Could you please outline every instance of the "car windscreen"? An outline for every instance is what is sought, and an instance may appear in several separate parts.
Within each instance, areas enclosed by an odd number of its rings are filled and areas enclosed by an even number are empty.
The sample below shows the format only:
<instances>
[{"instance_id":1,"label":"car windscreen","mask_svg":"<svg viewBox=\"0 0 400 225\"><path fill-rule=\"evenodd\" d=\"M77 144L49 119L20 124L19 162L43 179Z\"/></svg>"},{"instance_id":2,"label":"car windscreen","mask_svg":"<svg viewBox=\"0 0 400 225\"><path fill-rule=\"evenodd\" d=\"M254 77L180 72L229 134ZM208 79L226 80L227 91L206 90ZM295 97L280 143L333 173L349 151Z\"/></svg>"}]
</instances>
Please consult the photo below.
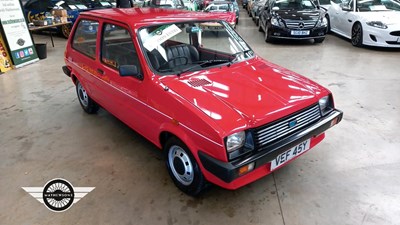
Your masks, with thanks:
<instances>
[{"instance_id":1,"label":"car windscreen","mask_svg":"<svg viewBox=\"0 0 400 225\"><path fill-rule=\"evenodd\" d=\"M400 11L400 1L398 0L359 0L355 3L357 3L357 10L361 12L374 11L390 11L388 10L396 11Z\"/></svg>"},{"instance_id":2,"label":"car windscreen","mask_svg":"<svg viewBox=\"0 0 400 225\"><path fill-rule=\"evenodd\" d=\"M278 0L274 2L273 7L278 7L280 11L281 10L312 10L316 9L316 7L312 0Z\"/></svg>"},{"instance_id":3,"label":"car windscreen","mask_svg":"<svg viewBox=\"0 0 400 225\"><path fill-rule=\"evenodd\" d=\"M230 25L223 21L203 21L201 22L196 22L174 23L157 25L141 28L138 36L143 50L146 54L149 63L151 67L156 73L161 75L168 74L179 74L184 72L201 70L210 67L224 65L228 65L254 57L254 53L245 42Z\"/></svg>"}]
</instances>

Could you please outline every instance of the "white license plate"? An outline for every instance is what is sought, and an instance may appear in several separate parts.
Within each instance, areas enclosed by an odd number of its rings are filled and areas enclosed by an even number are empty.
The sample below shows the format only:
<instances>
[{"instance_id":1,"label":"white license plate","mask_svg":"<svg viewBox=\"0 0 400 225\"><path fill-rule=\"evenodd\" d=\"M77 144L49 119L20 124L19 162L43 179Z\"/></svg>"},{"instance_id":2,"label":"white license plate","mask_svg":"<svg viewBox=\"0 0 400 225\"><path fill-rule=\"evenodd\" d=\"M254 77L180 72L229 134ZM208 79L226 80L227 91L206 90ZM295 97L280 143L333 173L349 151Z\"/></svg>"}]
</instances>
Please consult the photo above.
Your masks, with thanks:
<instances>
[{"instance_id":1,"label":"white license plate","mask_svg":"<svg viewBox=\"0 0 400 225\"><path fill-rule=\"evenodd\" d=\"M286 151L277 156L274 160L271 161L271 166L270 170L272 171L281 166L295 157L300 155L310 149L310 139L307 140Z\"/></svg>"},{"instance_id":2,"label":"white license plate","mask_svg":"<svg viewBox=\"0 0 400 225\"><path fill-rule=\"evenodd\" d=\"M292 30L291 33L291 35L300 35L298 36L303 35L309 35L310 33L310 31L308 30Z\"/></svg>"}]
</instances>

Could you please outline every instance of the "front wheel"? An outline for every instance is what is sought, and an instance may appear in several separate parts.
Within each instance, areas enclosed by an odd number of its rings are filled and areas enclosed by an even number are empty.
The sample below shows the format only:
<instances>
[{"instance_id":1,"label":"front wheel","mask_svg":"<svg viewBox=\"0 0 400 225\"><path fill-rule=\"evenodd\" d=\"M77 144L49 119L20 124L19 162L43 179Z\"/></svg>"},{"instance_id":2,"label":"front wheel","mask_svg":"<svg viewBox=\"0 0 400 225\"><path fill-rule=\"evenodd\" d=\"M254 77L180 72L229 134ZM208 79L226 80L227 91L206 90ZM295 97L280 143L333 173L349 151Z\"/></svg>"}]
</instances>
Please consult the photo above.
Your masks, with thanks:
<instances>
[{"instance_id":1,"label":"front wheel","mask_svg":"<svg viewBox=\"0 0 400 225\"><path fill-rule=\"evenodd\" d=\"M77 79L76 84L76 90L78 97L79 102L84 111L89 114L93 114L97 112L99 109L99 107L97 103L90 98L85 89Z\"/></svg>"},{"instance_id":2,"label":"front wheel","mask_svg":"<svg viewBox=\"0 0 400 225\"><path fill-rule=\"evenodd\" d=\"M262 24L260 20L259 19L258 26L258 31L261 32L263 31L262 26Z\"/></svg>"},{"instance_id":3,"label":"front wheel","mask_svg":"<svg viewBox=\"0 0 400 225\"><path fill-rule=\"evenodd\" d=\"M353 25L352 29L351 42L353 46L360 47L363 45L363 34L362 27L360 23L357 23Z\"/></svg>"},{"instance_id":4,"label":"front wheel","mask_svg":"<svg viewBox=\"0 0 400 225\"><path fill-rule=\"evenodd\" d=\"M267 23L264 30L265 32L265 37L264 38L265 42L271 42L271 38L270 33L268 28L268 24Z\"/></svg>"},{"instance_id":5,"label":"front wheel","mask_svg":"<svg viewBox=\"0 0 400 225\"><path fill-rule=\"evenodd\" d=\"M167 142L164 147L164 152L166 156L166 163L167 169L173 181L178 188L183 192L189 195L194 196L199 195L204 188L206 182L202 173L196 161L187 146L181 141L178 138L172 137Z\"/></svg>"},{"instance_id":6,"label":"front wheel","mask_svg":"<svg viewBox=\"0 0 400 225\"><path fill-rule=\"evenodd\" d=\"M330 33L331 32L330 19L329 15L326 15L325 17L327 21L327 33Z\"/></svg>"},{"instance_id":7,"label":"front wheel","mask_svg":"<svg viewBox=\"0 0 400 225\"><path fill-rule=\"evenodd\" d=\"M69 36L71 31L72 26L69 24L65 24L67 25L62 25L61 28L61 32L63 37L67 39L68 39Z\"/></svg>"}]
</instances>

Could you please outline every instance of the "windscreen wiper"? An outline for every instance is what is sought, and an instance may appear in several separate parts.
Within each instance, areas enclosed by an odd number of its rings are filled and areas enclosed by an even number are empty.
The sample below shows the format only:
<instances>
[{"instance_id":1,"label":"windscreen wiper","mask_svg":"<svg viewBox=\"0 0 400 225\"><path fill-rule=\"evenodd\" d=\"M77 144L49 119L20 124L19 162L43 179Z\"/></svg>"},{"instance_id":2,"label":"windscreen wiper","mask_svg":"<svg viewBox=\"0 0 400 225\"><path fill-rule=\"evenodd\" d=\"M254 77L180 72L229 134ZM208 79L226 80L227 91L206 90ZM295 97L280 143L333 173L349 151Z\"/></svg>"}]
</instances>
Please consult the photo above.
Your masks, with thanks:
<instances>
[{"instance_id":1,"label":"windscreen wiper","mask_svg":"<svg viewBox=\"0 0 400 225\"><path fill-rule=\"evenodd\" d=\"M249 49L247 50L242 51L232 54L231 57L234 57L229 61L232 62L237 61L235 60L239 57L237 56L244 55L245 55L249 53L250 52L251 52L253 51Z\"/></svg>"},{"instance_id":2,"label":"windscreen wiper","mask_svg":"<svg viewBox=\"0 0 400 225\"><path fill-rule=\"evenodd\" d=\"M179 76L184 73L192 70L193 69L201 67L203 65L211 63L226 63L228 62L230 67L230 60L222 59L211 59L213 60L208 60L193 62L194 63L200 63L195 65L194 65L190 67L184 69L178 72L177 75Z\"/></svg>"}]
</instances>

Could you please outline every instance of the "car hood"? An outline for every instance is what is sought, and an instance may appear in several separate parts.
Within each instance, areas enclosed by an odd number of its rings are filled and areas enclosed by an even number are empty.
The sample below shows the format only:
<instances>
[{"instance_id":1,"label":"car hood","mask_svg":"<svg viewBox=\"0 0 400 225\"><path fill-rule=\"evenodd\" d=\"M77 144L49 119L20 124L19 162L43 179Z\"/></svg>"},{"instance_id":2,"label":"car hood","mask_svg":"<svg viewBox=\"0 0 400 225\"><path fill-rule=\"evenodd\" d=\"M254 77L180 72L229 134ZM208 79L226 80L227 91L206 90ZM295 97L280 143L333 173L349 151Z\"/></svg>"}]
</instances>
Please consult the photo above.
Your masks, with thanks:
<instances>
[{"instance_id":1,"label":"car hood","mask_svg":"<svg viewBox=\"0 0 400 225\"><path fill-rule=\"evenodd\" d=\"M315 10L300 11L294 10L279 10L275 11L275 14L285 20L312 20L317 21L320 16L321 12L317 9Z\"/></svg>"},{"instance_id":2,"label":"car hood","mask_svg":"<svg viewBox=\"0 0 400 225\"><path fill-rule=\"evenodd\" d=\"M400 12L396 11L377 11L375 12L359 12L359 13L363 18L365 22L374 21L379 21L384 23L388 25L399 24L400 24Z\"/></svg>"},{"instance_id":3,"label":"car hood","mask_svg":"<svg viewBox=\"0 0 400 225\"><path fill-rule=\"evenodd\" d=\"M238 125L250 127L258 126L280 118L303 108L317 102L318 96L323 92L327 92L326 89L302 76L256 57L256 58L250 61L234 64L229 67L225 65L221 67L208 70L197 71L190 74L162 79L162 83L168 87L171 91L185 99L218 123L218 121L225 121L223 127L227 129L235 129Z\"/></svg>"}]
</instances>

